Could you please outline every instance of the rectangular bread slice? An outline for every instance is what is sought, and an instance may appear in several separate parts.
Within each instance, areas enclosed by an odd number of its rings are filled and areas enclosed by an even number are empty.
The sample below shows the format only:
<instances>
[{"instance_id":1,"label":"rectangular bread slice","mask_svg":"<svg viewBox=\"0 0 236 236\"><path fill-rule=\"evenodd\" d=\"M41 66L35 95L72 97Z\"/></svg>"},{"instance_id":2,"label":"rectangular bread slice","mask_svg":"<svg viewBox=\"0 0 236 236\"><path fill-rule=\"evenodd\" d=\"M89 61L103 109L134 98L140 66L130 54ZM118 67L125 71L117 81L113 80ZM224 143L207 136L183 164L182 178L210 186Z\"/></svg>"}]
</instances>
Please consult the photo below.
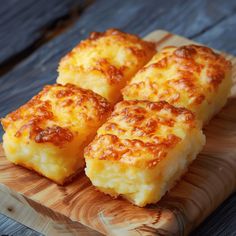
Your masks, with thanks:
<instances>
[{"instance_id":1,"label":"rectangular bread slice","mask_svg":"<svg viewBox=\"0 0 236 236\"><path fill-rule=\"evenodd\" d=\"M128 101L122 101L115 106L115 109L109 119L98 130L96 137L85 150L86 170L86 174L94 185L100 190L112 196L122 196L138 206L144 206L147 204L157 202L174 184L186 170L188 166L195 158L202 148L205 142L205 138L193 113L183 108L176 108L166 102Z\"/></svg>"},{"instance_id":2,"label":"rectangular bread slice","mask_svg":"<svg viewBox=\"0 0 236 236\"><path fill-rule=\"evenodd\" d=\"M103 33L93 32L89 38L81 42L60 61L58 70L59 74L57 82L62 84L71 83L86 89L90 89L104 97L112 103L115 103L122 98L120 91L137 71L147 63L156 52L154 44L143 40L135 35L129 34L114 29L110 29Z\"/></svg>"},{"instance_id":3,"label":"rectangular bread slice","mask_svg":"<svg viewBox=\"0 0 236 236\"><path fill-rule=\"evenodd\" d=\"M194 45L188 45L180 47L167 47L155 55L149 63L136 74L128 85L124 88L122 92L124 100L140 100L157 101L164 100L175 106L187 108L196 114L197 118L205 124L225 105L232 84L231 75L231 63L225 59L222 55L217 54L207 47Z\"/></svg>"},{"instance_id":4,"label":"rectangular bread slice","mask_svg":"<svg viewBox=\"0 0 236 236\"><path fill-rule=\"evenodd\" d=\"M64 85L54 84L56 85L47 86L37 95L24 105L1 120L5 133L3 137L3 146L7 159L14 163L35 171L59 184L63 184L76 174L79 169L84 167L83 149L94 137L98 128L100 127L110 113L111 109L109 104L106 99L98 95L91 91L82 89L72 85Z\"/></svg>"}]
</instances>

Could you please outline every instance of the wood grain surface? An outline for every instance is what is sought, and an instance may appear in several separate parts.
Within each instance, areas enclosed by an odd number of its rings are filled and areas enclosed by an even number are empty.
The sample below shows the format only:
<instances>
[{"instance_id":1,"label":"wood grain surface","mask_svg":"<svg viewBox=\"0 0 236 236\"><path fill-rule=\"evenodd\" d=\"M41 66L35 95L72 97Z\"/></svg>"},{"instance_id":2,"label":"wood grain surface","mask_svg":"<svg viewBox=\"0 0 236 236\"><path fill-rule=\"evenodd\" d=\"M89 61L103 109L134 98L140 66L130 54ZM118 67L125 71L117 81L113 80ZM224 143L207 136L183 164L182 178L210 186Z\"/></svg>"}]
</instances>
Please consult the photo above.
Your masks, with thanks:
<instances>
[{"instance_id":1,"label":"wood grain surface","mask_svg":"<svg viewBox=\"0 0 236 236\"><path fill-rule=\"evenodd\" d=\"M74 228L69 226L72 221L80 223L76 231L89 232L89 228L83 228L81 224L96 230L102 234L119 235L184 235L188 233L198 225L223 201L236 189L236 138L236 92L235 88L236 82L236 59L228 55L234 65L234 86L232 90L232 94L227 104L223 109L210 123L204 130L207 138L207 143L204 149L190 167L188 172L176 186L167 194L162 199L159 203L150 205L145 208L140 208L132 205L126 201L121 199L114 199L96 190L91 184L82 171L77 178L72 183L65 187L61 187L38 175L21 167L16 166L8 162L4 157L1 149L0 162L0 191L13 199L11 207L7 202L0 208L6 208L5 213L10 210L15 211L14 202L19 202L25 206L26 211L31 211L40 213L38 217L49 219L58 222L69 230ZM186 39L173 35L164 31L156 31L148 36L148 39L156 41L157 48L159 49L167 45L181 45L191 43ZM32 224L27 220L29 226L39 230ZM57 229L58 234L63 232L65 228L61 230ZM22 221L24 217L16 220Z\"/></svg>"},{"instance_id":2,"label":"wood grain surface","mask_svg":"<svg viewBox=\"0 0 236 236\"><path fill-rule=\"evenodd\" d=\"M101 234L77 222L73 222L68 218L60 214L50 213L50 210L42 206L40 206L34 203L34 208L31 207L31 204L28 203L23 196L17 195L13 192L9 191L4 191L0 190L0 197L1 201L0 210L3 213L7 216L25 225L35 229L43 235L69 235L92 236L97 236L101 235ZM23 225L20 226L15 223L15 227L8 228L9 224L6 220L1 223L6 226L2 229L1 234L5 233L8 235L31 235L32 231L29 229L23 230L22 227ZM40 211L47 212L44 214L39 214L37 210L40 207ZM34 232L35 235L39 233ZM49 214L51 216L46 216Z\"/></svg>"}]
</instances>

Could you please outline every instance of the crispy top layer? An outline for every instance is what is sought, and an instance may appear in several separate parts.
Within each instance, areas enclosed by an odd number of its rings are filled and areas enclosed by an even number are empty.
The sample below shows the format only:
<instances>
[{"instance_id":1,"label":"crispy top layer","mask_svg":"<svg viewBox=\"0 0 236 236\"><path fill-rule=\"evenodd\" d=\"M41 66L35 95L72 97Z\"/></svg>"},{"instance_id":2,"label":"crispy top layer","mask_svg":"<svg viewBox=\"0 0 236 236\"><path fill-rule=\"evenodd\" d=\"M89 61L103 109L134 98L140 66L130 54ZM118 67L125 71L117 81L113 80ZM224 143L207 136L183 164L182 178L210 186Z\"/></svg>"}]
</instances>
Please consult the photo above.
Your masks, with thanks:
<instances>
[{"instance_id":1,"label":"crispy top layer","mask_svg":"<svg viewBox=\"0 0 236 236\"><path fill-rule=\"evenodd\" d=\"M103 33L95 32L91 33L89 38L81 42L69 53L61 60L59 67L59 78L61 79L66 71L73 71L80 74L83 73L88 73L99 74L101 78L106 79L109 84L119 84L127 75L132 76L135 69L134 73L146 63L155 53L155 46L153 43L142 40L137 36L125 33L115 29L110 29Z\"/></svg>"},{"instance_id":2,"label":"crispy top layer","mask_svg":"<svg viewBox=\"0 0 236 236\"><path fill-rule=\"evenodd\" d=\"M193 113L186 109L182 108L177 108L165 102L132 101L122 101L115 106L115 110L107 121L98 131L95 140L86 148L85 155L86 158L92 158L104 160L112 160L137 165L145 164L145 166L151 167L157 164L160 160L166 156L169 150L174 148L185 136L188 131L195 128L197 125Z\"/></svg>"},{"instance_id":3,"label":"crispy top layer","mask_svg":"<svg viewBox=\"0 0 236 236\"><path fill-rule=\"evenodd\" d=\"M188 45L176 48L172 46L164 48L161 52L156 54L148 64L144 68L140 70L127 86L124 88L122 93L125 99L135 99L155 101L165 100L172 104L186 107L193 110L205 101L211 102L219 86L225 78L226 74L231 70L231 63L222 56L203 46L193 45Z\"/></svg>"},{"instance_id":4,"label":"crispy top layer","mask_svg":"<svg viewBox=\"0 0 236 236\"><path fill-rule=\"evenodd\" d=\"M45 86L41 92L24 105L15 111L14 111L1 120L3 127L6 132L13 132L16 138L21 138L22 136L26 136L31 140L33 140L38 143L48 142L58 146L64 145L63 144L72 140L74 135L81 134L82 128L91 127L91 128L100 126L103 120L109 115L111 108L108 102L102 97L88 90L82 89L70 84L64 86L59 84Z\"/></svg>"}]
</instances>

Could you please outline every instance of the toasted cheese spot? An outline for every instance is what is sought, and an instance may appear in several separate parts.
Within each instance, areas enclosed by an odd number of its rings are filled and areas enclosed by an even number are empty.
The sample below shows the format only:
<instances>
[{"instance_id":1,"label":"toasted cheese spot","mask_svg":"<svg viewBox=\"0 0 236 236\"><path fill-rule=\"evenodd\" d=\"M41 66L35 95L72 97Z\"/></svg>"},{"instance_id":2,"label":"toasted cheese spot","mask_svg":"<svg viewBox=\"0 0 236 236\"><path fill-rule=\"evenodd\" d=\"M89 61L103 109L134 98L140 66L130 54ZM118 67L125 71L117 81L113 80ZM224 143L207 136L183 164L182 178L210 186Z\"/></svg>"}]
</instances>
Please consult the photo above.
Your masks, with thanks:
<instances>
[{"instance_id":1,"label":"toasted cheese spot","mask_svg":"<svg viewBox=\"0 0 236 236\"><path fill-rule=\"evenodd\" d=\"M120 89L124 87L134 74L148 62L155 53L155 43L147 42L134 35L128 34L115 29L110 29L103 33L93 32L88 39L82 41L60 61L58 70L59 74L57 82L64 84L69 83L75 84L82 88L89 89L99 94L109 100L110 102L115 103L121 99Z\"/></svg>"},{"instance_id":2,"label":"toasted cheese spot","mask_svg":"<svg viewBox=\"0 0 236 236\"><path fill-rule=\"evenodd\" d=\"M203 46L189 45L180 47L169 47L165 48L154 56L149 63L145 66L134 76L130 82L122 91L123 96L125 100L138 100L159 101L164 100L175 106L188 108L195 113L198 119L204 123L208 122L223 106L226 102L231 86L231 62L226 60L224 57Z\"/></svg>"},{"instance_id":3,"label":"toasted cheese spot","mask_svg":"<svg viewBox=\"0 0 236 236\"><path fill-rule=\"evenodd\" d=\"M103 97L91 91L80 88L70 84L65 85L56 84L45 86L41 92L24 105L11 113L1 120L5 133L3 137L3 145L6 156L12 162L34 170L59 184L65 183L68 178L76 173L84 165L83 152L84 147L93 139L99 126L104 122L111 111L111 106Z\"/></svg>"},{"instance_id":4,"label":"toasted cheese spot","mask_svg":"<svg viewBox=\"0 0 236 236\"><path fill-rule=\"evenodd\" d=\"M118 103L108 120L98 129L96 138L85 148L86 174L98 189L113 196L121 195L133 203L139 206L144 206L149 203L154 203L159 200L181 175L185 172L188 165L196 156L204 144L205 138L200 129L199 124L192 112L183 108L177 108L163 101L159 102L137 101L123 101Z\"/></svg>"},{"instance_id":5,"label":"toasted cheese spot","mask_svg":"<svg viewBox=\"0 0 236 236\"><path fill-rule=\"evenodd\" d=\"M50 142L54 144L55 145L59 145L63 142L71 142L73 138L73 133L67 128L63 128L59 126L54 126L50 127L47 127L47 128L43 130L39 130L39 131L35 137L35 139L34 137L35 142L40 143Z\"/></svg>"}]
</instances>

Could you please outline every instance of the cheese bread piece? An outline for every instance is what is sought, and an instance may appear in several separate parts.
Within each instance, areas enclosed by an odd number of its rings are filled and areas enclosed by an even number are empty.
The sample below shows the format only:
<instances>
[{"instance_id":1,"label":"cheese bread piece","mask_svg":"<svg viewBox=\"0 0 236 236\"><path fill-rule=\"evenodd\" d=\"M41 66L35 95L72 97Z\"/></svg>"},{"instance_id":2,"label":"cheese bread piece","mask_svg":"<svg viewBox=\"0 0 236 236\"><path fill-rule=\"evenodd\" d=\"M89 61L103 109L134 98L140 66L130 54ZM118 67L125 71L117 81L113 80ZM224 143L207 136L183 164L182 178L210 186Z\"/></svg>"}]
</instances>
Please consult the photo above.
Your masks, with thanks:
<instances>
[{"instance_id":1,"label":"cheese bread piece","mask_svg":"<svg viewBox=\"0 0 236 236\"><path fill-rule=\"evenodd\" d=\"M56 85L46 86L41 92L20 108L3 118L1 122L5 131L3 138L3 146L7 159L14 163L36 171L40 174L54 181L59 184L63 184L71 178L80 168L84 167L83 149L94 137L98 128L104 121L110 112L110 106L105 99L91 91L82 89L72 85L64 85L54 84Z\"/></svg>"},{"instance_id":2,"label":"cheese bread piece","mask_svg":"<svg viewBox=\"0 0 236 236\"><path fill-rule=\"evenodd\" d=\"M190 162L193 161L202 148L205 142L205 137L199 128L193 113L183 108L176 108L166 102L130 101L122 101L115 106L115 109L110 118L98 130L96 138L89 145L85 150L86 170L86 174L97 188L106 193L112 196L116 196L120 195L139 206L144 206L149 203L156 203L174 184L186 170Z\"/></svg>"},{"instance_id":3,"label":"cheese bread piece","mask_svg":"<svg viewBox=\"0 0 236 236\"><path fill-rule=\"evenodd\" d=\"M155 46L152 42L147 42L134 35L128 34L114 29L110 29L103 33L93 32L89 38L81 42L60 61L58 70L59 74L57 82L62 84L71 83L83 88L90 89L104 97L112 103L116 103L121 97L120 89L124 87L134 74L148 62L155 53Z\"/></svg>"},{"instance_id":4,"label":"cheese bread piece","mask_svg":"<svg viewBox=\"0 0 236 236\"><path fill-rule=\"evenodd\" d=\"M157 101L164 100L175 106L188 108L196 114L197 118L206 124L225 104L231 88L231 63L222 56L203 46L191 45L178 47L167 47L155 55L149 63L135 75L129 84L123 90L123 96L125 100L140 100Z\"/></svg>"}]
</instances>

